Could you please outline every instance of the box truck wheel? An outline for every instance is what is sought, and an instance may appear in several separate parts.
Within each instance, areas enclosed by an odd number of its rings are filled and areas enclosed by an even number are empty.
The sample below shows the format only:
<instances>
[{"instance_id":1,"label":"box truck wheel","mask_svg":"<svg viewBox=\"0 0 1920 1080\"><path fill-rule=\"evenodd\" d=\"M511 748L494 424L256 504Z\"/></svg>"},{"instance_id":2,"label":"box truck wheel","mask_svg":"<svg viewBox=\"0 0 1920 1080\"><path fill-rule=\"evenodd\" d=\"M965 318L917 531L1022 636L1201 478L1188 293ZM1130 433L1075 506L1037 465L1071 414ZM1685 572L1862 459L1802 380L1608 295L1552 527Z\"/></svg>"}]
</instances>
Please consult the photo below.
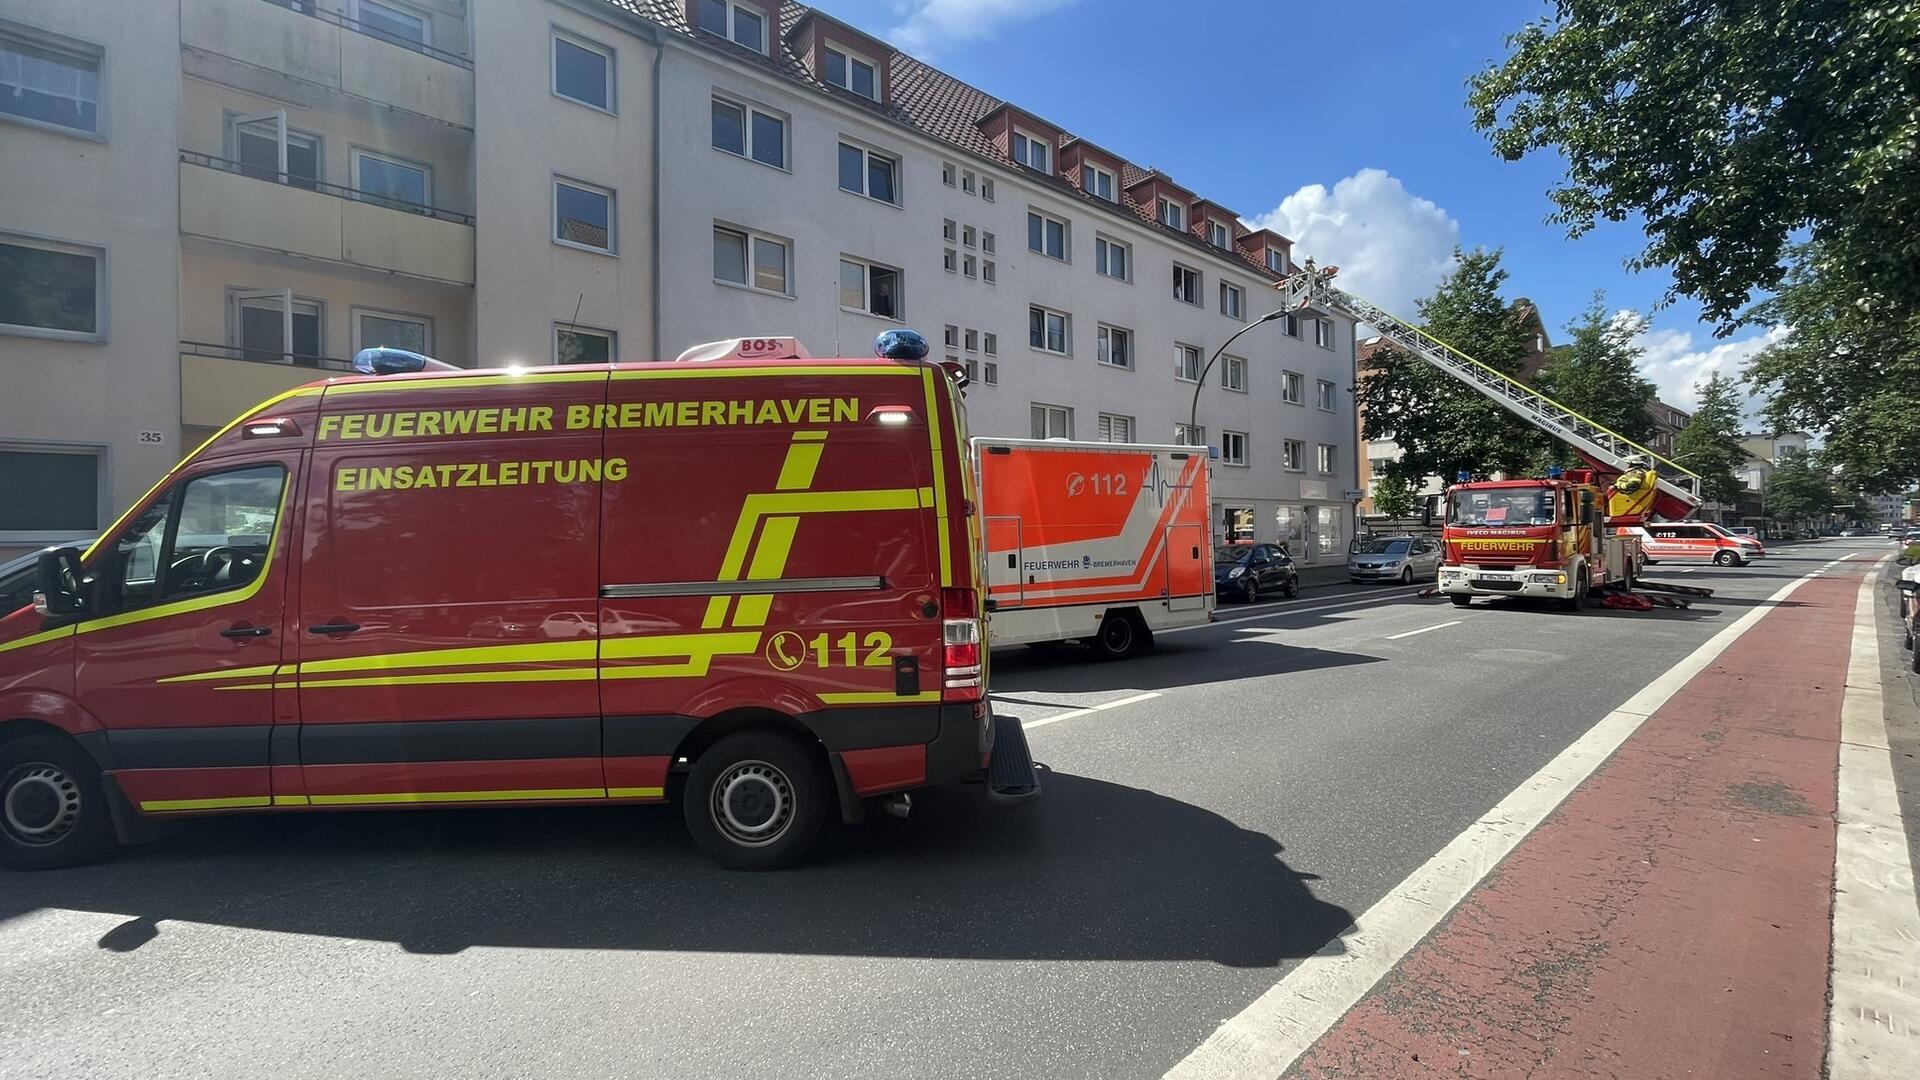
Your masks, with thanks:
<instances>
[{"instance_id":1,"label":"box truck wheel","mask_svg":"<svg viewBox=\"0 0 1920 1080\"><path fill-rule=\"evenodd\" d=\"M1109 612L1105 616L1096 636L1089 642L1096 656L1109 660L1117 660L1131 655L1145 644L1145 633L1134 615L1128 612Z\"/></svg>"},{"instance_id":2,"label":"box truck wheel","mask_svg":"<svg viewBox=\"0 0 1920 1080\"><path fill-rule=\"evenodd\" d=\"M705 852L729 868L747 870L775 869L793 864L808 850L835 804L833 788L820 750L808 741L787 732L759 729L728 734L699 756L691 770L683 798L683 815L693 839Z\"/></svg>"},{"instance_id":3,"label":"box truck wheel","mask_svg":"<svg viewBox=\"0 0 1920 1080\"><path fill-rule=\"evenodd\" d=\"M106 795L97 766L84 749L61 735L36 733L0 744L0 865L15 869L43 869L76 865L100 858L115 846L115 837Z\"/></svg>"}]
</instances>

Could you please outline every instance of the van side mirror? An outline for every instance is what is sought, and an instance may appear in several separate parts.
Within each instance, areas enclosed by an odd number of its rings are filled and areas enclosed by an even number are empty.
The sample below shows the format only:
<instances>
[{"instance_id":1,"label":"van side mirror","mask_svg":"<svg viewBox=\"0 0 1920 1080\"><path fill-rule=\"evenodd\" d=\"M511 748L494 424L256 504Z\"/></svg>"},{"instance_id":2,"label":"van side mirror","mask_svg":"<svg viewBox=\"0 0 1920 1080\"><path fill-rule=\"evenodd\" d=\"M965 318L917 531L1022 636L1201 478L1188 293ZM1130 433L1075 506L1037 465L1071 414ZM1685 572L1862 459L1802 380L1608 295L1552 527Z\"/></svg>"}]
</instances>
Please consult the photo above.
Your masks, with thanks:
<instances>
[{"instance_id":1,"label":"van side mirror","mask_svg":"<svg viewBox=\"0 0 1920 1080\"><path fill-rule=\"evenodd\" d=\"M42 615L60 616L78 614L84 611L85 601L82 592L82 570L79 550L70 547L44 549L39 555L36 564L36 591L34 601L35 610Z\"/></svg>"}]
</instances>

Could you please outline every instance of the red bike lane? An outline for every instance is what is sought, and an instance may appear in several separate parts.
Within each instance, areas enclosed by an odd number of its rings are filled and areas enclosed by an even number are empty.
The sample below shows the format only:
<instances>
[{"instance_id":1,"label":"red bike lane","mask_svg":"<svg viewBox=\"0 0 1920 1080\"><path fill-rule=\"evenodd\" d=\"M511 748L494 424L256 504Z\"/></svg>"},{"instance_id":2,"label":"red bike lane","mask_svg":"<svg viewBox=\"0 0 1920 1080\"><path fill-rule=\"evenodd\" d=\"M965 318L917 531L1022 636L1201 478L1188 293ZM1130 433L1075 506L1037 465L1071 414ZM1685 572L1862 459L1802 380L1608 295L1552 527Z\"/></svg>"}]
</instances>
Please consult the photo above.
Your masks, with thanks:
<instances>
[{"instance_id":1,"label":"red bike lane","mask_svg":"<svg viewBox=\"0 0 1920 1080\"><path fill-rule=\"evenodd\" d=\"M1860 570L1845 565L1801 585L1663 705L1287 1072L1290 1077L1466 1076L1471 1077L1819 1077L1824 1054L1834 867L1837 741Z\"/></svg>"}]
</instances>

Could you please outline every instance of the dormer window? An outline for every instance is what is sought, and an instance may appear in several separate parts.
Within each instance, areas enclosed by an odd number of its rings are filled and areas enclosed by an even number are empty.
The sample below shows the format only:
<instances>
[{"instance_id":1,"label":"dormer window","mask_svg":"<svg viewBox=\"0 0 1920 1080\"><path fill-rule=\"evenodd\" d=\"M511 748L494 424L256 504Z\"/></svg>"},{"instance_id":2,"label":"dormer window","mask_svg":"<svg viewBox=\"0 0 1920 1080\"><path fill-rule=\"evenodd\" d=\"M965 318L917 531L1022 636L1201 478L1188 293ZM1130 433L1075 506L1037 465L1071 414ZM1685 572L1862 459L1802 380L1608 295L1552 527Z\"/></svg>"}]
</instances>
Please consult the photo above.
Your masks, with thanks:
<instances>
[{"instance_id":1,"label":"dormer window","mask_svg":"<svg viewBox=\"0 0 1920 1080\"><path fill-rule=\"evenodd\" d=\"M729 0L697 0L697 25L700 30L725 38L762 54L767 53L765 18L761 11L750 5Z\"/></svg>"},{"instance_id":2,"label":"dormer window","mask_svg":"<svg viewBox=\"0 0 1920 1080\"><path fill-rule=\"evenodd\" d=\"M1185 208L1178 203L1165 197L1160 197L1157 201L1157 219L1163 225L1176 230L1184 231L1186 218Z\"/></svg>"},{"instance_id":3,"label":"dormer window","mask_svg":"<svg viewBox=\"0 0 1920 1080\"><path fill-rule=\"evenodd\" d=\"M1207 234L1208 242L1214 246L1225 249L1230 249L1232 245L1232 232L1229 226L1218 221L1209 220L1207 224Z\"/></svg>"},{"instance_id":4,"label":"dormer window","mask_svg":"<svg viewBox=\"0 0 1920 1080\"><path fill-rule=\"evenodd\" d=\"M1115 201L1115 178L1113 173L1090 164L1083 164L1081 168L1081 180L1083 189L1086 193L1110 202Z\"/></svg>"},{"instance_id":5,"label":"dormer window","mask_svg":"<svg viewBox=\"0 0 1920 1080\"><path fill-rule=\"evenodd\" d=\"M1268 269L1272 272L1283 275L1286 271L1286 257L1283 250L1270 246L1265 249L1265 262Z\"/></svg>"},{"instance_id":6,"label":"dormer window","mask_svg":"<svg viewBox=\"0 0 1920 1080\"><path fill-rule=\"evenodd\" d=\"M1013 156L1015 161L1035 171L1045 174L1051 174L1051 145L1039 137L1016 128L1013 133Z\"/></svg>"},{"instance_id":7,"label":"dormer window","mask_svg":"<svg viewBox=\"0 0 1920 1080\"><path fill-rule=\"evenodd\" d=\"M832 47L827 47L824 51L826 81L830 84L875 101L879 101L879 84L875 64L856 55L842 52Z\"/></svg>"}]
</instances>

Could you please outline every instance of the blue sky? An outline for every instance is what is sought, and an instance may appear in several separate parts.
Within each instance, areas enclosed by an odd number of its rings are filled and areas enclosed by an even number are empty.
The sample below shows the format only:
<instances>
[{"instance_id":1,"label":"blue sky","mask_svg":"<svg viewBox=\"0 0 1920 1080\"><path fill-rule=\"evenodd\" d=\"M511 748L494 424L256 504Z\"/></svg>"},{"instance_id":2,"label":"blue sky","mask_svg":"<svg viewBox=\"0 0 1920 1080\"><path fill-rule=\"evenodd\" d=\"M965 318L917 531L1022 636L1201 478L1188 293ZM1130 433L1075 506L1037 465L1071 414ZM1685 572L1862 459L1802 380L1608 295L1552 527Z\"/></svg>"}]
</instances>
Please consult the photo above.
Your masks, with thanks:
<instances>
[{"instance_id":1,"label":"blue sky","mask_svg":"<svg viewBox=\"0 0 1920 1080\"><path fill-rule=\"evenodd\" d=\"M1754 330L1718 342L1688 299L1653 311L1670 282L1665 271L1628 272L1622 262L1640 249L1641 235L1632 225L1605 225L1575 242L1545 220L1561 163L1549 154L1510 164L1496 158L1469 121L1464 80L1504 52L1503 36L1547 10L1538 0L1477 0L1465 4L1380 0L1315 3L1286 0L825 0L819 6L978 86L1148 166L1161 168L1200 193L1295 238L1303 252L1344 265L1350 287L1411 317L1411 298L1429 291L1454 243L1504 247L1511 294L1534 298L1557 336L1601 288L1610 307L1652 313L1646 368L1669 401L1691 405L1691 384L1714 367L1734 374L1763 338Z\"/></svg>"}]
</instances>

